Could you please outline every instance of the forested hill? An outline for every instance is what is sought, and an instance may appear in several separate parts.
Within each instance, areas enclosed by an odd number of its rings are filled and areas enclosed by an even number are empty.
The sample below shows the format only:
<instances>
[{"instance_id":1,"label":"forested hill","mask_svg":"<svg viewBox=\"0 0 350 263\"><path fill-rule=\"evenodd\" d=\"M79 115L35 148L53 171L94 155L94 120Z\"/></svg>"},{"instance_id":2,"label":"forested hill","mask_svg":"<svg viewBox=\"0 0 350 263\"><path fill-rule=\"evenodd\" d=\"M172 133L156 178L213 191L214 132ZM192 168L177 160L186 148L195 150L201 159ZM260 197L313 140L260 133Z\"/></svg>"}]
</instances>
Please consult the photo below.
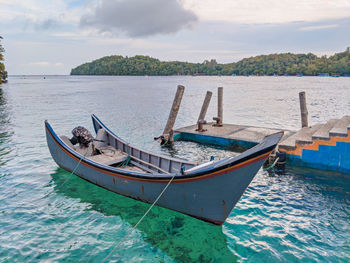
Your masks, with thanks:
<instances>
[{"instance_id":1,"label":"forested hill","mask_svg":"<svg viewBox=\"0 0 350 263\"><path fill-rule=\"evenodd\" d=\"M318 57L312 53L304 54L294 54L290 53L263 55L243 59L235 63L219 64L214 59L200 63L192 63L175 61L167 62L163 62L157 59L146 56L123 57L121 56L107 56L79 66L71 70L71 75L230 75L234 74L239 75L281 75L285 74L294 75L298 74L311 75L317 75L320 73L327 73L331 74L336 73L344 75L350 74L350 51L348 47L347 50L329 57L324 56Z\"/></svg>"},{"instance_id":2,"label":"forested hill","mask_svg":"<svg viewBox=\"0 0 350 263\"><path fill-rule=\"evenodd\" d=\"M3 61L3 54L4 50L1 43L2 37L0 36L0 84L4 83L2 82L7 82L7 71L5 69L5 65L1 61Z\"/></svg>"}]
</instances>

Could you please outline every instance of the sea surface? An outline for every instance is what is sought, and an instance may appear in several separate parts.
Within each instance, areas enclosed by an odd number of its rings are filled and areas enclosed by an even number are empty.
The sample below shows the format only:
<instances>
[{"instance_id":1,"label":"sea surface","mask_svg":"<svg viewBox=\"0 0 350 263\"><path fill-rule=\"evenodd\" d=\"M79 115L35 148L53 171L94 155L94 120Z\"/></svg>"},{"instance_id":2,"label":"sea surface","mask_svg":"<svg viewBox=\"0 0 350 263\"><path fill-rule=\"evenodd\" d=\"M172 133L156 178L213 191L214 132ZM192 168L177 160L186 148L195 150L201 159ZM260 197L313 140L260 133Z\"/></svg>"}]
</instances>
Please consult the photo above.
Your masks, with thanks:
<instances>
[{"instance_id":1,"label":"sea surface","mask_svg":"<svg viewBox=\"0 0 350 263\"><path fill-rule=\"evenodd\" d=\"M44 120L48 120L59 134L69 135L74 127L81 125L93 130L90 116L93 112L109 127L127 141L154 152L205 162L213 155L218 159L237 154L230 151L189 142L176 142L173 149L162 148L152 138L160 135L166 122L177 85L181 84L186 87L176 127L194 124L198 117L201 105L207 90L213 91L213 97L207 115L207 121L216 115L216 88L224 86L224 122L296 130L300 127L298 91L306 91L310 125L350 114L350 78L312 77L121 77L97 76L10 76L8 83L0 86L0 262L101 262L118 242L127 234L147 210L149 205L112 193L89 183L57 167L51 157L46 144L44 129ZM159 207L154 207L144 220L111 256L108 262L350 262L350 175L288 166L284 172L278 174L261 169L223 225L217 226Z\"/></svg>"}]
</instances>

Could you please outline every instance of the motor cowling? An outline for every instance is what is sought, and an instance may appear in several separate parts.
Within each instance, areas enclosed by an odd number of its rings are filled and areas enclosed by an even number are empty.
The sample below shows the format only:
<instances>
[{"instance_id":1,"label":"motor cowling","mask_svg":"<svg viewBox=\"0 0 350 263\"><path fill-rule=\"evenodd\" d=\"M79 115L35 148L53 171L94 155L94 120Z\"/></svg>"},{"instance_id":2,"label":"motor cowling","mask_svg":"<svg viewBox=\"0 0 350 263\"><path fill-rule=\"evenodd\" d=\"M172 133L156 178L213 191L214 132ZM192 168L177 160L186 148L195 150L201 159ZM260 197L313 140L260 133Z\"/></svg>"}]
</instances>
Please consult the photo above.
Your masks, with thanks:
<instances>
[{"instance_id":1,"label":"motor cowling","mask_svg":"<svg viewBox=\"0 0 350 263\"><path fill-rule=\"evenodd\" d=\"M77 142L78 143L82 145L87 146L94 140L94 138L90 132L84 127L80 126L76 126L72 131L73 136L70 140L74 146Z\"/></svg>"}]
</instances>

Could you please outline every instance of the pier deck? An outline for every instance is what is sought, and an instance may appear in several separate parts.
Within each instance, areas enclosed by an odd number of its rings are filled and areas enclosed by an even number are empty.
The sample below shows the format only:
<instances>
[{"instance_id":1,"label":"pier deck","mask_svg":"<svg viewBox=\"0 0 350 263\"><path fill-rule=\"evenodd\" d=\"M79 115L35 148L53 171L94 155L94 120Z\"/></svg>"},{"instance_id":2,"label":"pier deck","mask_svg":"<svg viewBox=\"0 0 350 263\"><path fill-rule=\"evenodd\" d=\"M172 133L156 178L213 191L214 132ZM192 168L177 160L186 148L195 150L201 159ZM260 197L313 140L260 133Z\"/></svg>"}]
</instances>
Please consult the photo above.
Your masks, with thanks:
<instances>
[{"instance_id":1,"label":"pier deck","mask_svg":"<svg viewBox=\"0 0 350 263\"><path fill-rule=\"evenodd\" d=\"M193 125L181 128L174 131L180 138L176 139L186 140L190 140L202 143L212 144L224 146L239 146L245 148L249 148L257 144L262 141L265 136L281 131L281 129L267 128L258 127L241 125L229 124L225 124L221 127L213 126L213 123L208 123L203 125L204 132L196 131L198 125ZM283 140L288 137L294 134L295 132L285 130Z\"/></svg>"}]
</instances>

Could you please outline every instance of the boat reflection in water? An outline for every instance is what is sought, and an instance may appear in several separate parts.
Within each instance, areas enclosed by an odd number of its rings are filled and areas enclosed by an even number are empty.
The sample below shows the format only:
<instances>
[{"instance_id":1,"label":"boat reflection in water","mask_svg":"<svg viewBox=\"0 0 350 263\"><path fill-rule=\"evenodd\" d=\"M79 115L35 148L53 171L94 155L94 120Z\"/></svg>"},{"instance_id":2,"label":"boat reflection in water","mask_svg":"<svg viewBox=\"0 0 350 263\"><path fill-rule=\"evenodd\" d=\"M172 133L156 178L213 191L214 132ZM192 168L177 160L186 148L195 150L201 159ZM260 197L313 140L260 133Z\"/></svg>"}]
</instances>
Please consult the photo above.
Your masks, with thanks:
<instances>
[{"instance_id":1,"label":"boat reflection in water","mask_svg":"<svg viewBox=\"0 0 350 263\"><path fill-rule=\"evenodd\" d=\"M125 260L125 256L130 255L130 251L131 247L136 246L136 250L131 253L137 253L137 248L142 250L138 256L142 254L147 254L146 249L151 249L153 253L158 249L162 253L174 260L178 262L233 262L237 261L237 257L230 251L227 245L227 239L222 231L222 227L198 220L194 218L163 208L155 206L138 227L134 234L130 235L123 245L121 246L113 256L113 259ZM66 202L71 202L73 207L77 198L82 203L89 204L89 210L84 212L91 221L96 220L92 225L103 232L95 236L96 240L91 242L92 235L87 232L91 231L82 226L83 231L77 230L76 237L82 242L87 242L87 244L91 244L91 248L83 246L86 250L87 260L103 259L115 243L120 241L131 229L138 221L150 206L148 205L114 193L89 183L76 176L70 174L63 169L57 168L55 173L51 174L54 185L55 193L64 195ZM111 225L107 223L112 221L116 222L116 225ZM90 236L85 241L81 236ZM139 230L142 233L136 235ZM151 248L145 247L149 244ZM74 200L68 199L66 197L75 199ZM145 246L144 242L148 242Z\"/></svg>"}]
</instances>

